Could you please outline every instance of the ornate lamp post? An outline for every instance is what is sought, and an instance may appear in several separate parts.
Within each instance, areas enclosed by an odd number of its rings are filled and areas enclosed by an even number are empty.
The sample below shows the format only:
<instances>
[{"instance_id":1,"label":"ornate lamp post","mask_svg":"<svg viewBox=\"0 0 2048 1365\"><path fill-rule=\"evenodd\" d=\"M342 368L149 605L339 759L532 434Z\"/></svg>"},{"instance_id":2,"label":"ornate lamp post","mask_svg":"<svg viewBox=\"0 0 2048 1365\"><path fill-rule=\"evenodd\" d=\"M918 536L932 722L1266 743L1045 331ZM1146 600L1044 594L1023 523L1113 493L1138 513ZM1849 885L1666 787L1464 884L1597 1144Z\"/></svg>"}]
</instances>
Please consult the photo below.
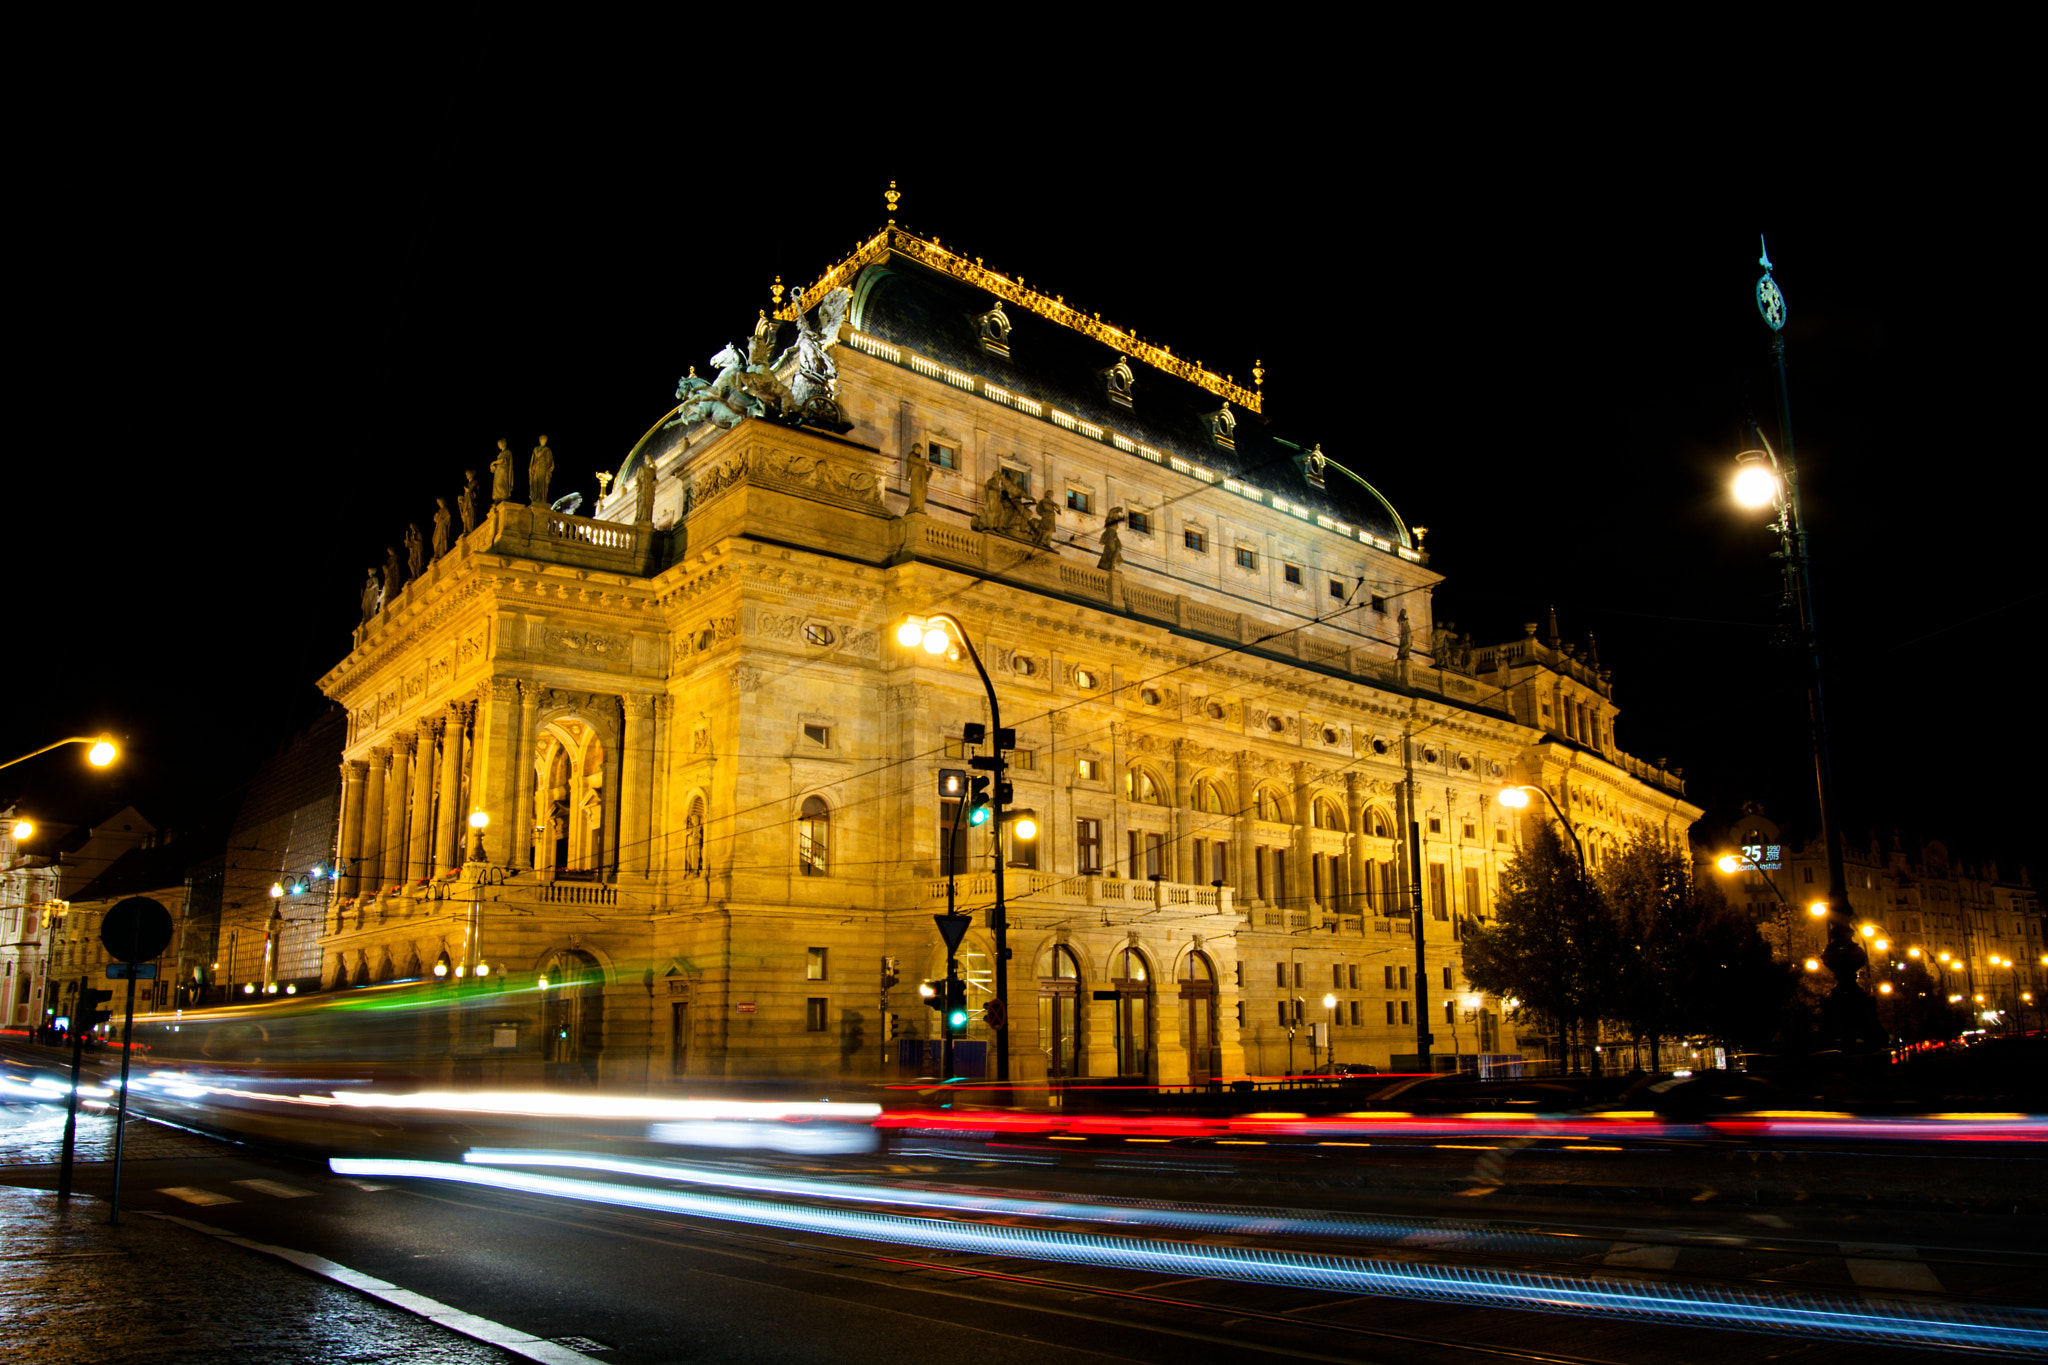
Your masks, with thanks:
<instances>
[{"instance_id":1,"label":"ornate lamp post","mask_svg":"<svg viewBox=\"0 0 2048 1365\"><path fill-rule=\"evenodd\" d=\"M1782 459L1758 433L1759 448L1741 453L1734 488L1736 500L1747 507L1771 506L1778 515L1771 528L1779 533L1788 596L1795 606L1814 758L1819 817L1828 866L1827 943L1820 958L1837 982L1829 996L1823 1027L1840 1045L1881 1045L1884 1036L1872 1000L1856 981L1870 959L1856 938L1847 887L1841 834L1834 816L1834 793L1811 584L1811 567L1794 454L1783 330L1788 315L1785 299L1774 279L1766 248L1758 260L1765 272L1756 285L1757 309L1770 330L1780 404L1780 432L1785 448Z\"/></svg>"},{"instance_id":2,"label":"ornate lamp post","mask_svg":"<svg viewBox=\"0 0 2048 1365\"><path fill-rule=\"evenodd\" d=\"M906 647L921 646L930 654L944 654L954 638L964 647L984 687L989 708L992 756L971 760L974 767L987 769L992 775L992 828L997 845L994 867L995 901L988 918L994 945L995 1006L991 1020L996 1046L996 1080L1003 1082L1010 1080L1007 930L1004 869L1006 858L1002 845L1006 796L1004 731L1001 726L999 704L993 684L973 644L958 619L944 612L910 617L897 629L897 641Z\"/></svg>"}]
</instances>

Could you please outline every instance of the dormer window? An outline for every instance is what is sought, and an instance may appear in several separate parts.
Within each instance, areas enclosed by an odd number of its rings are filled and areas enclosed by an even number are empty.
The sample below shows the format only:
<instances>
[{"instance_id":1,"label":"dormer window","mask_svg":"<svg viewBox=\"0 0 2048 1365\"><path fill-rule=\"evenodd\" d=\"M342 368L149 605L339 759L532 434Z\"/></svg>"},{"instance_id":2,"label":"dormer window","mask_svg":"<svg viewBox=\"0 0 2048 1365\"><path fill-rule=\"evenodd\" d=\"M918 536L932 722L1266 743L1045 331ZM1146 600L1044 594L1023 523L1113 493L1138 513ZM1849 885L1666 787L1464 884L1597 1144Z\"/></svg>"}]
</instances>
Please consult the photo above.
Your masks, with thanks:
<instances>
[{"instance_id":1,"label":"dormer window","mask_svg":"<svg viewBox=\"0 0 2048 1365\"><path fill-rule=\"evenodd\" d=\"M1237 421L1226 403L1215 412L1203 414L1204 420L1208 421L1212 443L1226 450L1234 449L1234 432Z\"/></svg>"},{"instance_id":2,"label":"dormer window","mask_svg":"<svg viewBox=\"0 0 2048 1365\"><path fill-rule=\"evenodd\" d=\"M999 299L988 311L972 318L978 330L980 345L985 352L1005 358L1009 357L1008 337L1011 330L1011 324L1004 313Z\"/></svg>"},{"instance_id":3,"label":"dormer window","mask_svg":"<svg viewBox=\"0 0 2048 1365\"><path fill-rule=\"evenodd\" d=\"M1120 355L1113 365L1097 372L1105 387L1105 395L1110 402L1127 409L1132 408L1132 393L1134 375L1125 358Z\"/></svg>"}]
</instances>

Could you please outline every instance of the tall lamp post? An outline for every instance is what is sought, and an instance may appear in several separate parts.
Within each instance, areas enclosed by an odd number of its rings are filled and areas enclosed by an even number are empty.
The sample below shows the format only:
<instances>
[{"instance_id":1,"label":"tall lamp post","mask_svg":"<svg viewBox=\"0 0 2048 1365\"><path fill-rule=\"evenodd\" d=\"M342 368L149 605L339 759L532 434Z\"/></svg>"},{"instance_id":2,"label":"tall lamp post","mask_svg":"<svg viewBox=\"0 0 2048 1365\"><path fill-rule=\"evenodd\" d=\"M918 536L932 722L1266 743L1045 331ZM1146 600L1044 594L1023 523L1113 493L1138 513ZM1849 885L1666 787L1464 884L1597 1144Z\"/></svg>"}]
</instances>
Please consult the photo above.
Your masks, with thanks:
<instances>
[{"instance_id":1,"label":"tall lamp post","mask_svg":"<svg viewBox=\"0 0 2048 1365\"><path fill-rule=\"evenodd\" d=\"M1543 796L1549 804L1572 840L1582 871L1587 867L1583 845L1572 824L1548 790L1540 786L1527 784L1517 784L1504 787L1499 798L1502 805L1512 809L1522 809L1529 805L1528 793L1533 792Z\"/></svg>"},{"instance_id":2,"label":"tall lamp post","mask_svg":"<svg viewBox=\"0 0 2048 1365\"><path fill-rule=\"evenodd\" d=\"M1811 567L1794 452L1783 330L1787 317L1786 301L1773 276L1766 249L1758 259L1765 272L1756 285L1757 307L1770 332L1779 398L1780 437L1785 447L1782 460L1758 432L1759 448L1739 454L1733 495L1743 506L1774 508L1787 589L1796 611L1814 761L1819 817L1828 866L1827 942L1820 959L1836 980L1824 1015L1824 1029L1840 1045L1878 1046L1885 1040L1872 998L1858 985L1857 976L1870 962L1856 938L1848 895L1841 832L1834 815L1834 793L1811 584Z\"/></svg>"},{"instance_id":3,"label":"tall lamp post","mask_svg":"<svg viewBox=\"0 0 2048 1365\"><path fill-rule=\"evenodd\" d=\"M112 763L118 755L117 747L109 738L101 737L69 737L0 763L0 768L9 767L68 744L86 744L92 746L87 753L88 760L93 766L104 767Z\"/></svg>"},{"instance_id":4,"label":"tall lamp post","mask_svg":"<svg viewBox=\"0 0 2048 1365\"><path fill-rule=\"evenodd\" d=\"M1008 786L1005 776L1006 735L1001 725L998 699L990 678L962 624L948 613L931 613L908 618L897 630L898 643L907 648L921 646L929 654L944 655L955 638L965 649L984 687L990 715L991 755L971 758L971 766L989 771L992 777L992 827L997 847L993 861L995 898L989 921L994 947L995 1006L992 1022L996 1047L996 1079L1001 1083L1010 1080L1007 929L1004 876L1006 853L1002 846Z\"/></svg>"}]
</instances>

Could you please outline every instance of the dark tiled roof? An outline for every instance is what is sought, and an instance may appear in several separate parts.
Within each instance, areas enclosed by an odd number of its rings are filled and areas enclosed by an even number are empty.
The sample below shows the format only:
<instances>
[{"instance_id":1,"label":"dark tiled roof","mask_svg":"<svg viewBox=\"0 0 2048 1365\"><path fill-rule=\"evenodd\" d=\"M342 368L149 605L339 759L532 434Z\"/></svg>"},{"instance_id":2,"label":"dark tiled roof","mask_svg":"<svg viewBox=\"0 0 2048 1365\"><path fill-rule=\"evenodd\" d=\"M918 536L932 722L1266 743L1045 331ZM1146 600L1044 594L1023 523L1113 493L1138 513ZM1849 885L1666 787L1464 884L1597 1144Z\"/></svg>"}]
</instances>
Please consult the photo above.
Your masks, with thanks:
<instances>
[{"instance_id":1,"label":"dark tiled roof","mask_svg":"<svg viewBox=\"0 0 2048 1365\"><path fill-rule=\"evenodd\" d=\"M852 321L859 330L1161 450L1342 521L1397 544L1409 543L1396 513L1379 499L1332 469L1323 489L1303 476L1297 460L1311 448L1279 437L1261 416L1235 409L1234 451L1215 445L1208 416L1223 406L1223 400L1189 382L1133 360L1132 408L1111 402L1098 373L1116 364L1118 351L1017 306L1004 310L1011 324L1007 359L983 348L974 319L994 304L992 296L897 255L863 269L855 282Z\"/></svg>"}]
</instances>

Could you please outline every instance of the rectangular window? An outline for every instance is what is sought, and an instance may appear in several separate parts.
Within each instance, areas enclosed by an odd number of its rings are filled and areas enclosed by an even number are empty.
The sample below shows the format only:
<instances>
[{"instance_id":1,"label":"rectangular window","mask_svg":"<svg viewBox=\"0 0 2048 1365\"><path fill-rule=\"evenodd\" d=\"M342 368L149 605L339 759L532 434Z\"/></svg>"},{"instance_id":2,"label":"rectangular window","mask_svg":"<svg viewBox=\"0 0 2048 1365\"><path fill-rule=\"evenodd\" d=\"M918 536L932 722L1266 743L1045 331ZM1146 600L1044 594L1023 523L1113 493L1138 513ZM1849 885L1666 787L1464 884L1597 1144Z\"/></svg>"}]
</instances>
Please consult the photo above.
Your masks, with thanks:
<instances>
[{"instance_id":1,"label":"rectangular window","mask_svg":"<svg viewBox=\"0 0 2048 1365\"><path fill-rule=\"evenodd\" d=\"M1449 1000L1443 1001L1444 1021L1447 1025L1455 1023L1454 1010L1454 1003Z\"/></svg>"},{"instance_id":2,"label":"rectangular window","mask_svg":"<svg viewBox=\"0 0 2048 1365\"><path fill-rule=\"evenodd\" d=\"M1300 989L1303 984L1303 971L1302 964L1298 961L1293 964L1293 984L1296 989Z\"/></svg>"},{"instance_id":3,"label":"rectangular window","mask_svg":"<svg viewBox=\"0 0 2048 1365\"><path fill-rule=\"evenodd\" d=\"M1293 1003L1293 1022L1297 1028L1303 1023L1304 1002L1297 998Z\"/></svg>"},{"instance_id":4,"label":"rectangular window","mask_svg":"<svg viewBox=\"0 0 2048 1365\"><path fill-rule=\"evenodd\" d=\"M1387 610L1387 598L1380 595L1372 595L1370 599L1371 610L1384 615Z\"/></svg>"},{"instance_id":5,"label":"rectangular window","mask_svg":"<svg viewBox=\"0 0 2048 1365\"><path fill-rule=\"evenodd\" d=\"M937 845L939 849L939 875L944 876L969 870L966 852L966 842L968 831L960 802L956 800L941 800L939 808L939 827Z\"/></svg>"},{"instance_id":6,"label":"rectangular window","mask_svg":"<svg viewBox=\"0 0 2048 1365\"><path fill-rule=\"evenodd\" d=\"M1327 904L1324 893L1323 856L1319 854L1311 854L1311 883L1312 899L1315 904Z\"/></svg>"},{"instance_id":7,"label":"rectangular window","mask_svg":"<svg viewBox=\"0 0 2048 1365\"><path fill-rule=\"evenodd\" d=\"M1331 578L1328 582L1330 596L1340 600L1345 596L1343 581Z\"/></svg>"},{"instance_id":8,"label":"rectangular window","mask_svg":"<svg viewBox=\"0 0 2048 1365\"><path fill-rule=\"evenodd\" d=\"M1432 862L1429 866L1429 905L1432 918L1439 921L1448 920L1449 916L1446 901L1446 869L1444 864Z\"/></svg>"},{"instance_id":9,"label":"rectangular window","mask_svg":"<svg viewBox=\"0 0 2048 1365\"><path fill-rule=\"evenodd\" d=\"M1508 893L1509 877L1507 872L1503 871L1497 873L1497 896L1504 898Z\"/></svg>"},{"instance_id":10,"label":"rectangular window","mask_svg":"<svg viewBox=\"0 0 2048 1365\"><path fill-rule=\"evenodd\" d=\"M804 741L813 747L830 748L830 726L806 723L802 726Z\"/></svg>"},{"instance_id":11,"label":"rectangular window","mask_svg":"<svg viewBox=\"0 0 2048 1365\"><path fill-rule=\"evenodd\" d=\"M827 971L828 949L824 947L809 947L807 951L806 980L822 981L827 979Z\"/></svg>"},{"instance_id":12,"label":"rectangular window","mask_svg":"<svg viewBox=\"0 0 2048 1365\"><path fill-rule=\"evenodd\" d=\"M1802 869L1804 883L1809 884L1813 884L1813 869L1810 865Z\"/></svg>"},{"instance_id":13,"label":"rectangular window","mask_svg":"<svg viewBox=\"0 0 2048 1365\"><path fill-rule=\"evenodd\" d=\"M1385 1013L1385 1022L1389 1025L1396 1024L1396 1002L1387 999L1384 1003Z\"/></svg>"},{"instance_id":14,"label":"rectangular window","mask_svg":"<svg viewBox=\"0 0 2048 1365\"><path fill-rule=\"evenodd\" d=\"M1100 779L1100 764L1098 760L1089 758L1077 759L1076 775L1079 780L1088 781L1096 781Z\"/></svg>"},{"instance_id":15,"label":"rectangular window","mask_svg":"<svg viewBox=\"0 0 2048 1365\"><path fill-rule=\"evenodd\" d=\"M1200 553L1206 551L1206 538L1204 532L1192 527L1185 527L1184 532L1184 545L1188 550Z\"/></svg>"},{"instance_id":16,"label":"rectangular window","mask_svg":"<svg viewBox=\"0 0 2048 1365\"><path fill-rule=\"evenodd\" d=\"M1299 565L1283 564L1283 575L1286 582L1293 585L1299 585L1302 581L1302 571Z\"/></svg>"},{"instance_id":17,"label":"rectangular window","mask_svg":"<svg viewBox=\"0 0 2048 1365\"><path fill-rule=\"evenodd\" d=\"M1076 819L1077 873L1099 873L1101 869L1101 825L1098 819Z\"/></svg>"},{"instance_id":18,"label":"rectangular window","mask_svg":"<svg viewBox=\"0 0 2048 1365\"><path fill-rule=\"evenodd\" d=\"M1442 823L1440 817L1430 817L1427 822L1428 832L1432 834L1441 834L1442 830Z\"/></svg>"},{"instance_id":19,"label":"rectangular window","mask_svg":"<svg viewBox=\"0 0 2048 1365\"><path fill-rule=\"evenodd\" d=\"M1476 838L1476 826L1471 822L1465 822L1463 826L1463 838L1468 839L1472 839Z\"/></svg>"},{"instance_id":20,"label":"rectangular window","mask_svg":"<svg viewBox=\"0 0 2048 1365\"><path fill-rule=\"evenodd\" d=\"M1442 967L1441 971L1442 977L1442 985L1445 990L1449 990L1453 989L1452 973L1453 969L1447 965Z\"/></svg>"},{"instance_id":21,"label":"rectangular window","mask_svg":"<svg viewBox=\"0 0 2048 1365\"><path fill-rule=\"evenodd\" d=\"M1480 873L1478 868L1465 868L1464 873L1464 894L1465 898L1464 913L1475 918L1482 916L1482 909L1480 901Z\"/></svg>"},{"instance_id":22,"label":"rectangular window","mask_svg":"<svg viewBox=\"0 0 2048 1365\"><path fill-rule=\"evenodd\" d=\"M1068 509L1072 511L1085 514L1091 512L1092 498L1090 492L1070 487L1066 493L1066 504Z\"/></svg>"},{"instance_id":23,"label":"rectangular window","mask_svg":"<svg viewBox=\"0 0 2048 1365\"><path fill-rule=\"evenodd\" d=\"M1164 876L1163 859L1163 835L1147 831L1144 835L1144 845L1143 849L1145 876L1149 877Z\"/></svg>"},{"instance_id":24,"label":"rectangular window","mask_svg":"<svg viewBox=\"0 0 2048 1365\"><path fill-rule=\"evenodd\" d=\"M806 1031L821 1032L827 1028L827 998L812 997L806 1000Z\"/></svg>"},{"instance_id":25,"label":"rectangular window","mask_svg":"<svg viewBox=\"0 0 2048 1365\"><path fill-rule=\"evenodd\" d=\"M1128 512L1126 522L1128 530L1132 533L1142 535L1150 535L1152 530L1148 513L1133 510Z\"/></svg>"},{"instance_id":26,"label":"rectangular window","mask_svg":"<svg viewBox=\"0 0 2048 1365\"><path fill-rule=\"evenodd\" d=\"M1258 557L1255 549L1240 546L1235 549L1235 561L1238 567L1249 570L1256 570L1258 566Z\"/></svg>"},{"instance_id":27,"label":"rectangular window","mask_svg":"<svg viewBox=\"0 0 2048 1365\"><path fill-rule=\"evenodd\" d=\"M1288 964L1281 962L1276 964L1276 986L1284 991L1288 986Z\"/></svg>"},{"instance_id":28,"label":"rectangular window","mask_svg":"<svg viewBox=\"0 0 2048 1365\"><path fill-rule=\"evenodd\" d=\"M1411 1005L1409 1001L1403 1000L1399 1003L1400 1023L1404 1025L1411 1023Z\"/></svg>"},{"instance_id":29,"label":"rectangular window","mask_svg":"<svg viewBox=\"0 0 2048 1365\"><path fill-rule=\"evenodd\" d=\"M1277 1003L1278 1025L1283 1029L1290 1026L1290 1003L1284 999Z\"/></svg>"},{"instance_id":30,"label":"rectangular window","mask_svg":"<svg viewBox=\"0 0 2048 1365\"><path fill-rule=\"evenodd\" d=\"M1255 847L1255 895L1262 900L1270 900L1274 898L1269 894L1269 850L1263 846Z\"/></svg>"},{"instance_id":31,"label":"rectangular window","mask_svg":"<svg viewBox=\"0 0 2048 1365\"><path fill-rule=\"evenodd\" d=\"M1392 965L1385 965L1383 969L1384 977L1384 987L1390 990L1396 988L1396 968Z\"/></svg>"},{"instance_id":32,"label":"rectangular window","mask_svg":"<svg viewBox=\"0 0 2048 1365\"><path fill-rule=\"evenodd\" d=\"M1354 1000L1349 1003L1350 1024L1355 1027L1361 1026L1361 1002Z\"/></svg>"},{"instance_id":33,"label":"rectangular window","mask_svg":"<svg viewBox=\"0 0 2048 1365\"><path fill-rule=\"evenodd\" d=\"M958 465L957 450L952 446L934 442L928 448L928 459L930 463L945 469L956 469Z\"/></svg>"},{"instance_id":34,"label":"rectangular window","mask_svg":"<svg viewBox=\"0 0 2048 1365\"><path fill-rule=\"evenodd\" d=\"M1228 853L1228 843L1218 840L1211 848L1211 879L1213 883L1229 884Z\"/></svg>"},{"instance_id":35,"label":"rectangular window","mask_svg":"<svg viewBox=\"0 0 2048 1365\"><path fill-rule=\"evenodd\" d=\"M1344 985L1343 964L1332 964L1333 976L1333 988L1342 989Z\"/></svg>"},{"instance_id":36,"label":"rectangular window","mask_svg":"<svg viewBox=\"0 0 2048 1365\"><path fill-rule=\"evenodd\" d=\"M1014 822L1006 822L1003 831L1006 862L1007 867L1035 870L1039 867L1039 839L1024 839L1016 837Z\"/></svg>"},{"instance_id":37,"label":"rectangular window","mask_svg":"<svg viewBox=\"0 0 2048 1365\"><path fill-rule=\"evenodd\" d=\"M1010 768L1023 771L1035 771L1035 750L1009 750L1007 761Z\"/></svg>"},{"instance_id":38,"label":"rectangular window","mask_svg":"<svg viewBox=\"0 0 2048 1365\"><path fill-rule=\"evenodd\" d=\"M1497 845L1505 845L1507 842L1507 831L1505 827L1497 827L1495 831L1495 841Z\"/></svg>"},{"instance_id":39,"label":"rectangular window","mask_svg":"<svg viewBox=\"0 0 2048 1365\"><path fill-rule=\"evenodd\" d=\"M1360 987L1360 976L1358 964L1348 964L1348 988L1356 992Z\"/></svg>"}]
</instances>

